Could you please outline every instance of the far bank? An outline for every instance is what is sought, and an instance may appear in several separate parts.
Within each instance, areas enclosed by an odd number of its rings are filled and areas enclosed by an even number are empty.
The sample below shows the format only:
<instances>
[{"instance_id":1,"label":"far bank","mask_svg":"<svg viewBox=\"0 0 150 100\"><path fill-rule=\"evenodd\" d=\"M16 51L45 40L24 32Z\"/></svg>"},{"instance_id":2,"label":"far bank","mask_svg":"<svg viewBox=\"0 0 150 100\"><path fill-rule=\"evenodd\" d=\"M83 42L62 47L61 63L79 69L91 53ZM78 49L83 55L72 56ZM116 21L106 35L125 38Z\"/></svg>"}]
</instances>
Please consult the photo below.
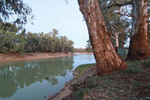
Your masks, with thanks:
<instances>
[{"instance_id":1,"label":"far bank","mask_svg":"<svg viewBox=\"0 0 150 100\"><path fill-rule=\"evenodd\" d=\"M26 53L22 56L21 54L17 53L12 53L14 54L10 53L9 53L4 54L6 53L0 53L0 62L9 61L25 60L42 59L51 58L60 57L69 56L73 54L71 53L44 53L39 52L35 53Z\"/></svg>"},{"instance_id":2,"label":"far bank","mask_svg":"<svg viewBox=\"0 0 150 100\"><path fill-rule=\"evenodd\" d=\"M8 61L12 61L25 60L42 59L52 58L61 57L70 56L74 54L94 54L90 52L81 52L67 53L45 53L37 52L35 53L26 53L23 55L22 55L18 53L0 53L0 62Z\"/></svg>"}]
</instances>

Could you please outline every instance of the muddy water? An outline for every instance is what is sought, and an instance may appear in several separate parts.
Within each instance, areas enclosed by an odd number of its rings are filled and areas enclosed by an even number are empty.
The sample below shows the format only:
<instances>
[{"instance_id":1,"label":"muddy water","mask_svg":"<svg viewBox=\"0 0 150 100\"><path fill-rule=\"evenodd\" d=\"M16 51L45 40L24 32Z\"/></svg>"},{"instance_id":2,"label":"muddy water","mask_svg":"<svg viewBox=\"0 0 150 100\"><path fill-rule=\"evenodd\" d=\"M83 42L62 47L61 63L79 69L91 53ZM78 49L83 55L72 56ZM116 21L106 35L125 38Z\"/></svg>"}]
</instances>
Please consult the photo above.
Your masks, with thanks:
<instances>
[{"instance_id":1,"label":"muddy water","mask_svg":"<svg viewBox=\"0 0 150 100\"><path fill-rule=\"evenodd\" d=\"M78 65L83 64L91 63L95 63L95 59L94 59L93 55L83 54L75 54L77 55L66 57L57 58L43 59L33 60L25 61L5 62L0 62L0 100L44 100L48 98L49 98L50 95L54 95L55 93L59 91L65 86L65 82L67 82L73 78L72 72Z\"/></svg>"}]
</instances>

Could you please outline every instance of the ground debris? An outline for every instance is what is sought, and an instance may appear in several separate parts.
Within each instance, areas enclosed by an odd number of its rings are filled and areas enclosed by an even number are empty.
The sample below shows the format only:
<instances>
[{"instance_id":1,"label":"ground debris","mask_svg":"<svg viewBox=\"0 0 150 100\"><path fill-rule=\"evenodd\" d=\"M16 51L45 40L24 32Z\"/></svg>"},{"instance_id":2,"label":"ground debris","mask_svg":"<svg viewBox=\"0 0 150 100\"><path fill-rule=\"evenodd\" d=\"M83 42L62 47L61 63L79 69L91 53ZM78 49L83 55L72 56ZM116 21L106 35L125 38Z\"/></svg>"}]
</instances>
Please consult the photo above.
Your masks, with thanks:
<instances>
[{"instance_id":1,"label":"ground debris","mask_svg":"<svg viewBox=\"0 0 150 100\"><path fill-rule=\"evenodd\" d=\"M74 79L68 84L70 93L69 95L63 97L64 98L51 99L54 100L150 100L150 68L144 68L138 63L137 65L134 61L133 63L135 63L133 67L132 64L131 63L128 67L132 66L131 68L128 68L124 71L109 75L103 76L99 76L95 75L95 72L96 66L91 67L87 68L81 76ZM64 94L58 94L57 96L62 97L62 95L64 95L65 91L64 93L62 92ZM140 65L140 67L137 66Z\"/></svg>"}]
</instances>

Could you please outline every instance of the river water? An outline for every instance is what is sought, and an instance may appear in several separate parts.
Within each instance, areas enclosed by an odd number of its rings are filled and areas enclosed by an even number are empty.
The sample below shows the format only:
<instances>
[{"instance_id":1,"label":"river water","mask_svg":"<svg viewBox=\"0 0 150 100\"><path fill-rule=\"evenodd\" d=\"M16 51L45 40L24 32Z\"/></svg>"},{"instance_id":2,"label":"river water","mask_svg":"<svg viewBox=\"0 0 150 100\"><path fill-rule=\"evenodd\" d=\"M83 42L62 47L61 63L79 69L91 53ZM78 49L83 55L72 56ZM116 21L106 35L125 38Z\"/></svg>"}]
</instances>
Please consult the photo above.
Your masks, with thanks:
<instances>
[{"instance_id":1,"label":"river water","mask_svg":"<svg viewBox=\"0 0 150 100\"><path fill-rule=\"evenodd\" d=\"M83 54L75 54L77 55L66 57L56 58L42 59L34 60L22 61L4 62L0 62L0 100L44 100L48 98L49 98L49 96L53 95L59 91L65 86L65 82L67 82L72 79L73 79L73 74L72 76L73 71L78 65L91 63L95 63L95 60L93 55Z\"/></svg>"}]
</instances>

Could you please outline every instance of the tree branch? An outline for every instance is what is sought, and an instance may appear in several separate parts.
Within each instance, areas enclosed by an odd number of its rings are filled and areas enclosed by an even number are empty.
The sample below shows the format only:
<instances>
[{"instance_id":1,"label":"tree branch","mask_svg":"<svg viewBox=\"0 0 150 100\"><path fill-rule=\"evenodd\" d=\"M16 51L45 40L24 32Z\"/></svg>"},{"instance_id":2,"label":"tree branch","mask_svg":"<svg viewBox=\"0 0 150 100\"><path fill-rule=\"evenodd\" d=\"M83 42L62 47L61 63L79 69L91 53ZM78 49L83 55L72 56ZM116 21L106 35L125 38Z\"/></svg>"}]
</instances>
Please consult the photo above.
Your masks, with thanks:
<instances>
[{"instance_id":1,"label":"tree branch","mask_svg":"<svg viewBox=\"0 0 150 100\"><path fill-rule=\"evenodd\" d=\"M124 13L124 14L118 12L116 13L122 16L133 17L133 15L129 15Z\"/></svg>"},{"instance_id":2,"label":"tree branch","mask_svg":"<svg viewBox=\"0 0 150 100\"><path fill-rule=\"evenodd\" d=\"M129 2L125 2L120 4L119 3L115 3L111 5L107 6L107 8L110 8L114 6L121 7L127 5L132 5L132 2L130 0Z\"/></svg>"}]
</instances>

